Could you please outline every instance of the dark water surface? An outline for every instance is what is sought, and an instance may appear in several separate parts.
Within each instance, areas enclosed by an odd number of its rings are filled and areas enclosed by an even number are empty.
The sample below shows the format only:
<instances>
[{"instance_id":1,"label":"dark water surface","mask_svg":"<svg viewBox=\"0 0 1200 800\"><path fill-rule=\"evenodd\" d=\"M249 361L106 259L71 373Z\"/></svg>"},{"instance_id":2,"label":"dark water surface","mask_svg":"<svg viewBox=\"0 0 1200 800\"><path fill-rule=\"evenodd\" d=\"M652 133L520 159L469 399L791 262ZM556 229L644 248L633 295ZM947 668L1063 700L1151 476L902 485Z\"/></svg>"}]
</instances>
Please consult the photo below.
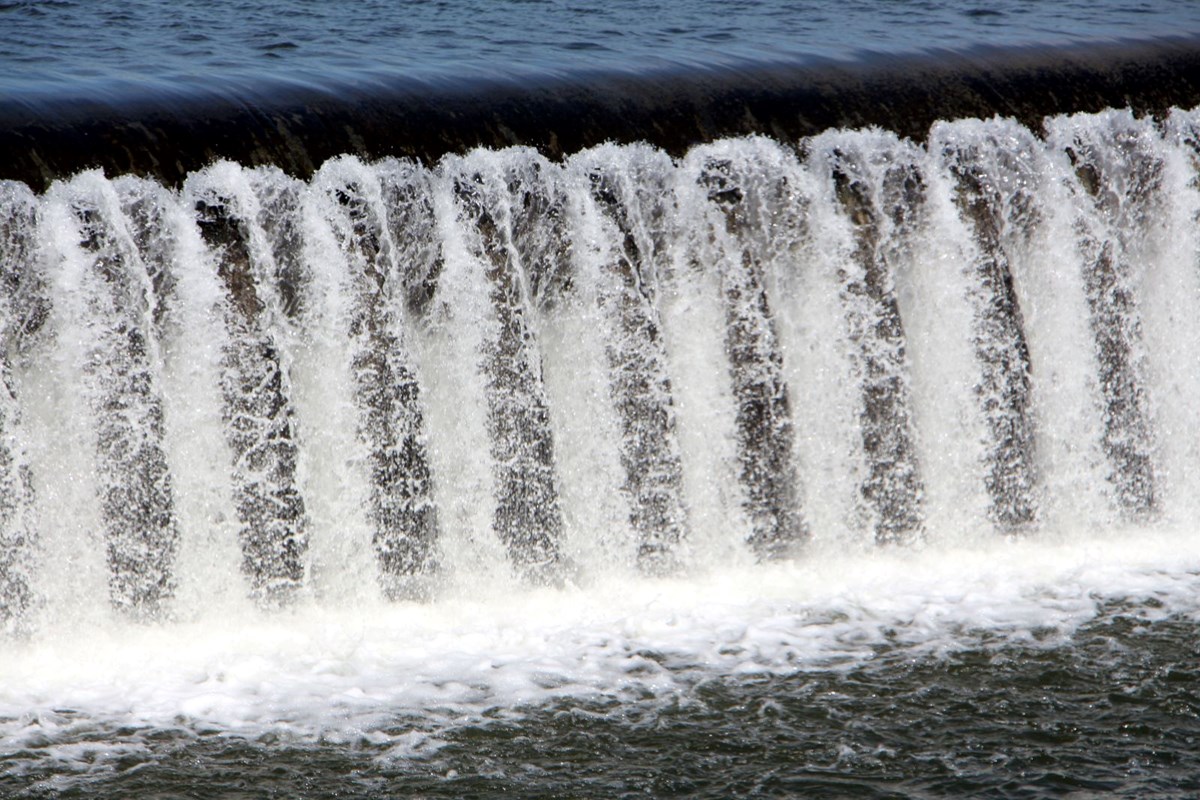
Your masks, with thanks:
<instances>
[{"instance_id":1,"label":"dark water surface","mask_svg":"<svg viewBox=\"0 0 1200 800\"><path fill-rule=\"evenodd\" d=\"M1160 616L1160 604L1153 600L1107 602L1097 617L1063 641L1052 629L1034 630L1026 643L1001 642L982 630L969 634L951 654L918 657L901 645L878 644L865 664L848 671L797 672L788 676L735 678L691 668L690 687L667 698L614 698L489 711L481 718L424 735L422 719L396 719L396 731L411 730L404 753L369 742L296 744L269 734L255 741L180 729L83 727L75 737L78 753L93 752L68 772L53 758L38 759L35 747L3 757L15 769L0 779L0 796L104 798L420 797L850 797L873 798L954 797L1021 798L1068 797L1184 798L1200 793L1200 627L1190 615Z\"/></svg>"},{"instance_id":2,"label":"dark water surface","mask_svg":"<svg viewBox=\"0 0 1200 800\"><path fill-rule=\"evenodd\" d=\"M349 152L371 160L390 155L435 161L444 153L527 144L556 159L606 141L649 141L680 156L693 143L762 132L787 141L835 127L879 126L921 139L935 120L1008 114L1034 127L1044 115L1129 106L1140 114L1196 104L1200 6L1185 0L1076 2L924 0L714 2L694 0L663 5L627 0L605 4L544 0L409 2L375 0L339 6L301 0L257 2L0 2L0 176L39 188L84 169L102 167L109 175L136 173L177 185L190 172L223 158L309 176L327 159Z\"/></svg>"},{"instance_id":3,"label":"dark water surface","mask_svg":"<svg viewBox=\"0 0 1200 800\"><path fill-rule=\"evenodd\" d=\"M620 0L601 4L571 0L379 0L334 4L308 0L205 2L201 0L96 2L81 0L3 0L0 9L0 96L102 95L177 90L186 85L237 93L271 79L310 87L366 85L377 79L443 80L476 77L562 76L587 71L643 72L666 67L711 68L750 62L853 58L865 52L901 54L935 48L964 50L979 46L1058 45L1119 38L1147 38L1200 32L1200 6L1186 0L1121 0L1081 1L997 0L985 4L959 0L806 0L644 2Z\"/></svg>"}]
</instances>

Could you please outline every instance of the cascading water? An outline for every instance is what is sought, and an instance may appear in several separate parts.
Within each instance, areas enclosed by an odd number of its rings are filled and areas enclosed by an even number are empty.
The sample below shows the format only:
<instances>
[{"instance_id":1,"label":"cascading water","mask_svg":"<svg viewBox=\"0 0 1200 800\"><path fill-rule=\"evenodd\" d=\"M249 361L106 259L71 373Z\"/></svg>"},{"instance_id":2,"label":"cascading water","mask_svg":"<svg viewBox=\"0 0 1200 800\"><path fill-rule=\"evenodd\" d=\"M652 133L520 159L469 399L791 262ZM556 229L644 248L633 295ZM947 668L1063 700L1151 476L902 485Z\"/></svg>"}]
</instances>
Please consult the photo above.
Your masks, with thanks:
<instances>
[{"instance_id":1,"label":"cascading water","mask_svg":"<svg viewBox=\"0 0 1200 800\"><path fill-rule=\"evenodd\" d=\"M0 667L0 742L23 753L40 734L77 743L81 717L146 728L389 743L390 752L419 758L432 722L569 697L657 698L703 674L787 674L869 658L872 643L937 650L982 623L1015 638L1036 627L1070 630L1095 614L1097 598L1138 591L1150 574L1169 575L1155 592L1193 614L1200 457L1197 355L1200 350L1200 112L1175 111L1163 122L1114 111L1049 118L1043 136L1006 119L939 122L921 145L879 130L828 131L790 148L765 138L721 139L675 159L647 145L602 145L555 163L524 147L444 157L438 164L334 158L305 183L275 169L216 162L173 190L147 180L83 172L36 195L21 183L0 183L0 621L16 659ZM101 655L100 678L73 671L37 678L81 636Z\"/></svg>"},{"instance_id":2,"label":"cascading water","mask_svg":"<svg viewBox=\"0 0 1200 800\"><path fill-rule=\"evenodd\" d=\"M803 142L803 159L768 139L729 140L697 148L679 163L643 146L604 146L555 165L530 150L480 151L427 168L399 161L331 160L306 184L272 170L215 164L172 192L149 182L83 173L37 197L19 184L4 185L5 439L4 617L11 628L51 629L65 589L47 554L94 562L115 611L168 618L203 613L175 596L178 582L195 580L179 550L215 546L213 529L236 530L242 577L224 588L275 605L296 592L346 591L338 582L375 582L385 596L427 595L477 569L540 581L582 580L617 563L657 574L689 570L736 552L748 559L803 558L804 542L955 543L972 530L1036 536L1064 505L1078 526L1179 517L1188 484L1167 443L1185 437L1189 404L1171 364L1194 326L1148 332L1146 307L1188 287L1195 154L1192 116L1176 112L1165 127L1114 112L1052 119L1045 141L1009 121L939 123L924 148L879 132L830 132ZM349 557L343 537L372 551L355 572L321 562Z\"/></svg>"}]
</instances>

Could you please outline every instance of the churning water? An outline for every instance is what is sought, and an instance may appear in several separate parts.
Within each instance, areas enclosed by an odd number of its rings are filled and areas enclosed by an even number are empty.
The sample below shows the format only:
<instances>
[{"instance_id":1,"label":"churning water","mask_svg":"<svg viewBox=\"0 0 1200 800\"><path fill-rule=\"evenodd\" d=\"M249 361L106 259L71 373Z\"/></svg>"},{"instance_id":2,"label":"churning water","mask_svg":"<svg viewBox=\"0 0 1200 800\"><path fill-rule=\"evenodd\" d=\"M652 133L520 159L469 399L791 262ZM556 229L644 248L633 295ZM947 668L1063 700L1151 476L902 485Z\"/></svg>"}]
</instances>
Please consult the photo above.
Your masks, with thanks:
<instances>
[{"instance_id":1,"label":"churning water","mask_svg":"<svg viewBox=\"0 0 1200 800\"><path fill-rule=\"evenodd\" d=\"M795 142L752 136L705 141L675 156L648 143L599 145L552 160L528 146L453 152L429 162L344 155L314 165L311 177L218 159L189 173L146 111L142 155L181 183L85 170L38 186L0 182L0 797L756 796L871 797L1189 797L1200 793L1200 402L1200 109L1150 116L1056 108L1036 130L1005 118L939 120L919 143L880 129L831 129ZM388 3L280 15L278 4L182 4L0 3L6 110L90 92L126 99L179 84L262 98L273 80L321 88L399 75L426 79L686 68L886 50L1059 42L1196 30L1192 5L844 3L798 11L773 2L718 13L702 2L674 6L428 3L387 24ZM12 122L0 175L47 175L50 151ZM88 51L81 30L130 30L130 36ZM120 123L89 140L120 151Z\"/></svg>"},{"instance_id":2,"label":"churning water","mask_svg":"<svg viewBox=\"0 0 1200 800\"><path fill-rule=\"evenodd\" d=\"M1124 112L1051 118L1044 138L1006 120L938 123L923 147L879 131L832 131L804 142L802 155L765 138L726 140L674 160L649 146L602 146L555 164L525 148L447 156L439 163L328 161L309 182L225 162L193 174L179 191L137 178L81 173L39 195L7 183L2 200L5 370L1 595L10 640L0 666L0 726L9 788L139 792L197 764L227 765L226 780L286 784L312 769L351 795L379 790L378 780L415 780L424 792L498 791L502 786L606 795L637 789L769 793L846 775L845 790L878 794L891 781L1000 790L1012 783L1144 790L1163 759L1194 776L1200 189L1196 188L1200 115L1178 111L1160 125ZM687 752L707 766L640 770L603 756L607 736L633 752ZM1014 718L988 707L987 692L1017 691L996 703L1050 703L1053 681L1099 674L1046 706ZM596 776L593 786L556 755L560 736ZM1114 756L1125 743L1151 748L1136 770ZM695 738L729 738L705 756Z\"/></svg>"}]
</instances>

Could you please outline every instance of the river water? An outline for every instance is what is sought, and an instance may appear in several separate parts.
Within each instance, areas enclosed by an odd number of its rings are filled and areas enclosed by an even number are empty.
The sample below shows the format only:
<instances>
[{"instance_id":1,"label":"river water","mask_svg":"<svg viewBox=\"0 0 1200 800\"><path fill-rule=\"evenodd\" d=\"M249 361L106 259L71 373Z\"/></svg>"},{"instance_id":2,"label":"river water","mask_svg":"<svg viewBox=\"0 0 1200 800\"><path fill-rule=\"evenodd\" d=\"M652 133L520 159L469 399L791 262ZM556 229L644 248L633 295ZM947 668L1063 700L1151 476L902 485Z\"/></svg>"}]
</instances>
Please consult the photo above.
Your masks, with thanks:
<instances>
[{"instance_id":1,"label":"river water","mask_svg":"<svg viewBox=\"0 0 1200 800\"><path fill-rule=\"evenodd\" d=\"M1200 793L1200 468L1200 369L1200 113L1178 108L1158 119L1059 109L1037 131L1005 118L938 121L922 143L879 130L830 130L795 144L750 135L700 144L678 158L647 144L605 144L554 160L526 147L451 153L429 163L334 157L304 177L218 160L175 185L89 170L37 188L0 181L0 636L0 795L7 797L993 797L1190 797ZM8 2L0 6L0 94L35 102L96 94L125 100L186 86L236 97L279 82L322 91L403 77L427 82L741 69L744 65L1020 45L1035 49L1200 33L1192 3L875 3L826 4L456 3L268 4Z\"/></svg>"},{"instance_id":2,"label":"river water","mask_svg":"<svg viewBox=\"0 0 1200 800\"><path fill-rule=\"evenodd\" d=\"M705 70L769 61L791 62L934 50L966 51L983 46L1040 46L1182 35L1200 29L1200 10L1186 0L1071 2L1004 0L988 3L890 0L726 2L686 0L665 5L629 0L600 4L570 0L433 0L427 1L374 0L342 6L296 0L214 3L187 0L167 6L148 0L115 3L66 0L12 0L1 5L0 91L35 96L149 91L188 86L207 89L222 85L247 90L267 80L310 86L334 86L400 77L432 81L504 76L517 80L591 72L645 72L672 67Z\"/></svg>"}]
</instances>

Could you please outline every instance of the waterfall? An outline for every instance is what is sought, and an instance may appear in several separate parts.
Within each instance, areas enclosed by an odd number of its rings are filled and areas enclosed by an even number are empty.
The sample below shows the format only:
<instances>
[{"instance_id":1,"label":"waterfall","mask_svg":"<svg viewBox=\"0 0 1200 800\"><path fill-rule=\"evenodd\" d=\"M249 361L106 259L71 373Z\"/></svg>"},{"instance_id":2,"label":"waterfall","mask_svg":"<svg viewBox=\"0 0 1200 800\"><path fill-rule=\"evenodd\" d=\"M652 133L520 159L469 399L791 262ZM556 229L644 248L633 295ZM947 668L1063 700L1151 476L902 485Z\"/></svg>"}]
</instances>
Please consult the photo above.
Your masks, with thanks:
<instances>
[{"instance_id":1,"label":"waterfall","mask_svg":"<svg viewBox=\"0 0 1200 800\"><path fill-rule=\"evenodd\" d=\"M845 552L1057 536L1066 529L1169 524L1194 520L1197 415L1191 363L1200 344L1199 298L1200 136L1196 112L1175 111L1162 121L1112 111L1048 118L1043 134L1008 119L939 121L921 144L880 130L831 130L789 146L759 137L718 140L676 158L646 145L600 145L555 162L525 147L446 156L434 164L337 156L304 181L274 169L219 162L191 174L180 188L87 170L37 193L17 182L0 183L0 620L7 632L32 632L81 613L147 620L195 616L203 606L345 604L371 597L426 601L480 583L522 591L596 581L600 575L671 576L730 562L804 561L815 547Z\"/></svg>"}]
</instances>

